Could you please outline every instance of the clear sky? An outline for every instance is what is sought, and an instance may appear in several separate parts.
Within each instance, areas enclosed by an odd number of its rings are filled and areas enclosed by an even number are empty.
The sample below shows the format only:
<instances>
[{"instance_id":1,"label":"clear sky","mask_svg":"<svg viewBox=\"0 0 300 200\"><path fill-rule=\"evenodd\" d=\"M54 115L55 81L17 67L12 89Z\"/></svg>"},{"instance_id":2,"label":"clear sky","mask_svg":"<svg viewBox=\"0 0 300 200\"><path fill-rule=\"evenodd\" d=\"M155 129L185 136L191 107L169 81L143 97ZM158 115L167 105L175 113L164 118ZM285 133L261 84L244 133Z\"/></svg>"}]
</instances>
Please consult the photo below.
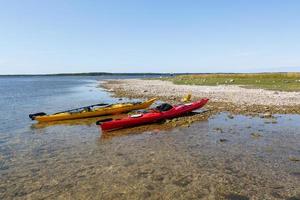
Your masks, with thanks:
<instances>
[{"instance_id":1,"label":"clear sky","mask_svg":"<svg viewBox=\"0 0 300 200\"><path fill-rule=\"evenodd\" d=\"M99 71L114 72L245 72L268 71L300 71L300 0L294 0L179 0L77 0L0 0L0 74L82 72L95 72Z\"/></svg>"}]
</instances>

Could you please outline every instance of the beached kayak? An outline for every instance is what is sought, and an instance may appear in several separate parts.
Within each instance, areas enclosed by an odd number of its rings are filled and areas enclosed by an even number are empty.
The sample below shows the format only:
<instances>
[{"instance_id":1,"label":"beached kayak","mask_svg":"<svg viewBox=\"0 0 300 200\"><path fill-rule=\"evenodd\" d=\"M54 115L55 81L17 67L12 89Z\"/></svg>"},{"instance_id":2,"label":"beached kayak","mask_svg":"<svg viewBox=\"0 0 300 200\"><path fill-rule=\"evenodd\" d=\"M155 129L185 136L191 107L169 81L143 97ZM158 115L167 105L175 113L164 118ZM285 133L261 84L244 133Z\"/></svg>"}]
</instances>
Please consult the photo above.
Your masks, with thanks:
<instances>
[{"instance_id":1,"label":"beached kayak","mask_svg":"<svg viewBox=\"0 0 300 200\"><path fill-rule=\"evenodd\" d=\"M32 120L36 120L40 122L56 121L63 120L77 119L84 118L95 117L99 116L116 114L125 113L134 110L144 109L147 108L153 104L153 103L156 99L155 98L144 102L131 103L127 103L111 104L112 105L104 104L97 104L80 108L75 109L61 112L47 115L47 114L42 112L40 113L30 114L29 116Z\"/></svg>"},{"instance_id":2,"label":"beached kayak","mask_svg":"<svg viewBox=\"0 0 300 200\"><path fill-rule=\"evenodd\" d=\"M143 113L129 116L125 118L121 119L110 120L108 119L104 121L98 121L96 124L100 126L103 131L110 131L125 128L132 127L140 125L153 123L161 121L167 119L178 117L193 111L202 107L210 100L205 98L195 102L186 104L172 106L168 104L163 104L155 109L150 110L148 113Z\"/></svg>"}]
</instances>

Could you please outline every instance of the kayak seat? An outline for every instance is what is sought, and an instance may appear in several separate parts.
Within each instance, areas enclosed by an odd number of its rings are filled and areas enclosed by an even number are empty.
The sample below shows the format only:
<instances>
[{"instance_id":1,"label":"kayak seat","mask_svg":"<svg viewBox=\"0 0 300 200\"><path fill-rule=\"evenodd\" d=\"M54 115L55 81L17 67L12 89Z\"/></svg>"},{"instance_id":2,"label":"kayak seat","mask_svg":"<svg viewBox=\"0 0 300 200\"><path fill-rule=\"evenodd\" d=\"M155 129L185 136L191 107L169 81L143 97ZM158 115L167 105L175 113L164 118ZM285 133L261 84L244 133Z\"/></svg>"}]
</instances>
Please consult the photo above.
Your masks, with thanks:
<instances>
[{"instance_id":1,"label":"kayak seat","mask_svg":"<svg viewBox=\"0 0 300 200\"><path fill-rule=\"evenodd\" d=\"M167 111L173 108L173 106L167 103L164 103L156 107L156 110L161 111L159 112Z\"/></svg>"},{"instance_id":2,"label":"kayak seat","mask_svg":"<svg viewBox=\"0 0 300 200\"><path fill-rule=\"evenodd\" d=\"M84 111L88 112L92 111L91 107L86 107L85 106Z\"/></svg>"}]
</instances>

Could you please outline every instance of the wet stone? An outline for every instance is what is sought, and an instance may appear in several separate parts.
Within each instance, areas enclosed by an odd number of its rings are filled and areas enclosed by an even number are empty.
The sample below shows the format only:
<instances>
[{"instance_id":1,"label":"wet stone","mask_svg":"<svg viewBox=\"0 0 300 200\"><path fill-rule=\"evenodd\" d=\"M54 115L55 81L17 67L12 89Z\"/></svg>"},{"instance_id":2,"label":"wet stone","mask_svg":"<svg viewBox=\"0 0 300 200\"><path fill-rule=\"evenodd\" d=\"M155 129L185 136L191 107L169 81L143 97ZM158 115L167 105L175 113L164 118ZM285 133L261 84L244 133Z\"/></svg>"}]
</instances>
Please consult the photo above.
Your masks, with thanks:
<instances>
[{"instance_id":1,"label":"wet stone","mask_svg":"<svg viewBox=\"0 0 300 200\"><path fill-rule=\"evenodd\" d=\"M300 178L300 172L291 172L290 175Z\"/></svg>"},{"instance_id":2,"label":"wet stone","mask_svg":"<svg viewBox=\"0 0 300 200\"><path fill-rule=\"evenodd\" d=\"M300 197L294 196L292 197L290 197L285 200L300 200Z\"/></svg>"},{"instance_id":3,"label":"wet stone","mask_svg":"<svg viewBox=\"0 0 300 200\"><path fill-rule=\"evenodd\" d=\"M115 193L112 195L113 199L121 199L124 195L126 193L119 192L117 193Z\"/></svg>"},{"instance_id":4,"label":"wet stone","mask_svg":"<svg viewBox=\"0 0 300 200\"><path fill-rule=\"evenodd\" d=\"M116 153L117 156L123 156L124 154L120 152Z\"/></svg>"},{"instance_id":5,"label":"wet stone","mask_svg":"<svg viewBox=\"0 0 300 200\"><path fill-rule=\"evenodd\" d=\"M300 161L300 157L290 156L287 158L291 161L295 162L299 162Z\"/></svg>"},{"instance_id":6,"label":"wet stone","mask_svg":"<svg viewBox=\"0 0 300 200\"><path fill-rule=\"evenodd\" d=\"M276 198L283 199L282 195L277 191L273 191L272 190L271 195Z\"/></svg>"},{"instance_id":7,"label":"wet stone","mask_svg":"<svg viewBox=\"0 0 300 200\"><path fill-rule=\"evenodd\" d=\"M147 199L147 198L151 197L151 193L147 191L148 192L144 192L142 196L143 199Z\"/></svg>"},{"instance_id":8,"label":"wet stone","mask_svg":"<svg viewBox=\"0 0 300 200\"><path fill-rule=\"evenodd\" d=\"M203 199L208 195L204 193L199 193L195 196L197 196L197 199Z\"/></svg>"},{"instance_id":9,"label":"wet stone","mask_svg":"<svg viewBox=\"0 0 300 200\"><path fill-rule=\"evenodd\" d=\"M178 179L173 181L173 185L174 184L180 187L185 187L192 182L192 178L190 176L186 176L182 178L180 178Z\"/></svg>"},{"instance_id":10,"label":"wet stone","mask_svg":"<svg viewBox=\"0 0 300 200\"><path fill-rule=\"evenodd\" d=\"M161 174L157 174L159 175L154 175L152 178L152 180L161 182L162 181L166 178Z\"/></svg>"},{"instance_id":11,"label":"wet stone","mask_svg":"<svg viewBox=\"0 0 300 200\"><path fill-rule=\"evenodd\" d=\"M227 142L228 142L228 140L224 138L222 138L218 140L222 143Z\"/></svg>"},{"instance_id":12,"label":"wet stone","mask_svg":"<svg viewBox=\"0 0 300 200\"><path fill-rule=\"evenodd\" d=\"M284 189L284 186L278 185L274 185L272 188L277 190L280 189Z\"/></svg>"},{"instance_id":13,"label":"wet stone","mask_svg":"<svg viewBox=\"0 0 300 200\"><path fill-rule=\"evenodd\" d=\"M9 166L8 165L4 164L4 162L1 163L0 161L0 170L5 170L9 169Z\"/></svg>"},{"instance_id":14,"label":"wet stone","mask_svg":"<svg viewBox=\"0 0 300 200\"><path fill-rule=\"evenodd\" d=\"M2 193L6 192L6 188L2 187L0 187L0 193Z\"/></svg>"},{"instance_id":15,"label":"wet stone","mask_svg":"<svg viewBox=\"0 0 300 200\"><path fill-rule=\"evenodd\" d=\"M271 118L272 116L273 115L269 112L264 113L262 116L261 114L261 118Z\"/></svg>"},{"instance_id":16,"label":"wet stone","mask_svg":"<svg viewBox=\"0 0 300 200\"><path fill-rule=\"evenodd\" d=\"M154 190L156 188L152 185L147 185L144 187L148 190Z\"/></svg>"},{"instance_id":17,"label":"wet stone","mask_svg":"<svg viewBox=\"0 0 300 200\"><path fill-rule=\"evenodd\" d=\"M249 197L237 194L227 194L229 195L225 195L225 199L230 200L250 200L250 198Z\"/></svg>"},{"instance_id":18,"label":"wet stone","mask_svg":"<svg viewBox=\"0 0 300 200\"><path fill-rule=\"evenodd\" d=\"M15 196L21 197L26 195L28 193L26 191L20 190L15 192Z\"/></svg>"},{"instance_id":19,"label":"wet stone","mask_svg":"<svg viewBox=\"0 0 300 200\"><path fill-rule=\"evenodd\" d=\"M228 115L226 116L230 119L233 119L235 117L232 115Z\"/></svg>"},{"instance_id":20,"label":"wet stone","mask_svg":"<svg viewBox=\"0 0 300 200\"><path fill-rule=\"evenodd\" d=\"M254 132L250 134L252 135L251 136L254 138L259 138L263 136L259 133L255 132Z\"/></svg>"},{"instance_id":21,"label":"wet stone","mask_svg":"<svg viewBox=\"0 0 300 200\"><path fill-rule=\"evenodd\" d=\"M143 170L137 173L137 177L142 178L146 178L155 171L152 169L146 169L144 170Z\"/></svg>"},{"instance_id":22,"label":"wet stone","mask_svg":"<svg viewBox=\"0 0 300 200\"><path fill-rule=\"evenodd\" d=\"M272 124L270 123L275 124L277 123L277 120L275 118L271 118L267 120L263 123L268 124Z\"/></svg>"},{"instance_id":23,"label":"wet stone","mask_svg":"<svg viewBox=\"0 0 300 200\"><path fill-rule=\"evenodd\" d=\"M128 167L135 164L136 163L132 160L127 160L124 165L124 167Z\"/></svg>"},{"instance_id":24,"label":"wet stone","mask_svg":"<svg viewBox=\"0 0 300 200\"><path fill-rule=\"evenodd\" d=\"M184 127L188 128L192 125L188 123L187 124L183 124L182 127Z\"/></svg>"},{"instance_id":25,"label":"wet stone","mask_svg":"<svg viewBox=\"0 0 300 200\"><path fill-rule=\"evenodd\" d=\"M223 133L223 130L220 128L214 128L213 130L217 132Z\"/></svg>"}]
</instances>

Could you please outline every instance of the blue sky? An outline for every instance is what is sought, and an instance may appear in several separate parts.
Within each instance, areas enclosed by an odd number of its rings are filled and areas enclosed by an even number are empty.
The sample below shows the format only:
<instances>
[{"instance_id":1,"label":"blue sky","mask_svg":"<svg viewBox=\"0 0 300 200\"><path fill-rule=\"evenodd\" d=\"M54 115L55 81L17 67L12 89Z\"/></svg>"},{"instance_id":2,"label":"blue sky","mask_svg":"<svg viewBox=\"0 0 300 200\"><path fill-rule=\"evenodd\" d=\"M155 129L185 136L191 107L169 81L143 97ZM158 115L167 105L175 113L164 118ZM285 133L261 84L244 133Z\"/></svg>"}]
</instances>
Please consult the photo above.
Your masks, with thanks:
<instances>
[{"instance_id":1,"label":"blue sky","mask_svg":"<svg viewBox=\"0 0 300 200\"><path fill-rule=\"evenodd\" d=\"M194 0L179 1L173 0L108 0L104 1L66 0L0 0L0 74L82 72L106 71L111 72L247 72L270 71L300 71L300 1L296 0L231 0L212 0L208 1Z\"/></svg>"}]
</instances>

